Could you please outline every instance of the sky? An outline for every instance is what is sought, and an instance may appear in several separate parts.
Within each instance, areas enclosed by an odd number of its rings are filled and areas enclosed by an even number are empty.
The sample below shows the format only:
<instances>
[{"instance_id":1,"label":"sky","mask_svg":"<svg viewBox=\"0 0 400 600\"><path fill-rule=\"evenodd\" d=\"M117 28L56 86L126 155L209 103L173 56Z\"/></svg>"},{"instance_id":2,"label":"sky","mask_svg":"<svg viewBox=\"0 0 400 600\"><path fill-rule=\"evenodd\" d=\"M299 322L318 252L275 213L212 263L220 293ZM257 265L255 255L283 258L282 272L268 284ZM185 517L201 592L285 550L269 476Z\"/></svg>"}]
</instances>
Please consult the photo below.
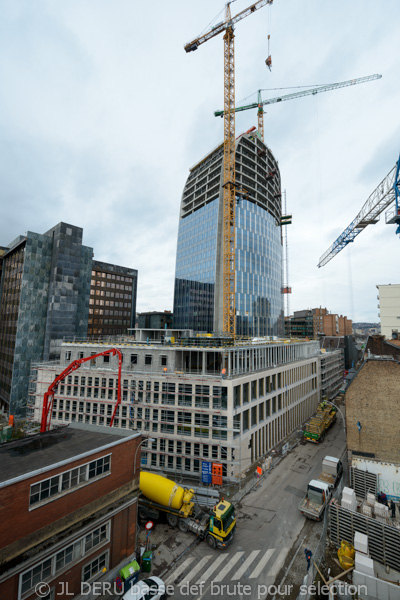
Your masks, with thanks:
<instances>
[{"instance_id":1,"label":"sky","mask_svg":"<svg viewBox=\"0 0 400 600\"><path fill-rule=\"evenodd\" d=\"M180 0L143 2L123 0L0 0L0 175L1 197L0 246L29 231L43 233L62 220L84 229L83 243L94 248L94 259L138 269L137 311L172 310L177 236L181 196L190 167L223 140L223 119L213 117L214 110L223 109L223 40L220 34L186 55L183 45L224 19L224 3L213 0ZM290 312L320 306L358 321L379 322L376 285L400 283L399 264L400 237L382 215L379 223L369 227L322 269L317 267L321 255L347 227L399 158L400 144L399 24L400 4L397 0L339 0L330 3L319 0L276 0L235 24L236 105L255 101L258 88L265 99L296 91L279 89L332 83L380 73L380 80L268 106L265 118L265 141L279 162L282 187L286 192L287 212L294 216L288 230ZM257 124L256 110L236 114L236 136ZM250 0L237 0L231 4L232 16L249 6ZM271 72L264 64L268 54L268 34L270 38Z\"/></svg>"}]
</instances>

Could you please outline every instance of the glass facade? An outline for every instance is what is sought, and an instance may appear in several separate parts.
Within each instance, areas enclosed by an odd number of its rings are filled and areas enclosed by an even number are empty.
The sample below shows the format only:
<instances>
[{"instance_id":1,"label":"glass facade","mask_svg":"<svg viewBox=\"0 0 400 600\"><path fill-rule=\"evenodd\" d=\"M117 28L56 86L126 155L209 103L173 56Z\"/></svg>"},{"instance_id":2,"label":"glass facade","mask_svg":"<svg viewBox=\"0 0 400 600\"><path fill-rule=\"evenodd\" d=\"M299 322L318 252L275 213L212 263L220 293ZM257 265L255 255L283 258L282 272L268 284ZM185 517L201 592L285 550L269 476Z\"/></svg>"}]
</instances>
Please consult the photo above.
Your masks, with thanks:
<instances>
[{"instance_id":1,"label":"glass facade","mask_svg":"<svg viewBox=\"0 0 400 600\"><path fill-rule=\"evenodd\" d=\"M236 209L236 329L238 335L251 336L282 335L283 318L281 289L282 285L282 258L281 231L272 215L263 208L245 200L240 200Z\"/></svg>"},{"instance_id":2,"label":"glass facade","mask_svg":"<svg viewBox=\"0 0 400 600\"><path fill-rule=\"evenodd\" d=\"M283 336L284 329L282 285L282 252L280 223L281 215L281 190L279 169L276 160L257 134L252 133L239 136L236 142L236 182L238 189L246 190L245 199L236 198L236 334L246 336ZM221 332L223 328L222 316L223 228L222 148L218 147L191 169L182 197L177 250L174 307L174 327L180 329L192 329L196 331Z\"/></svg>"},{"instance_id":3,"label":"glass facade","mask_svg":"<svg viewBox=\"0 0 400 600\"><path fill-rule=\"evenodd\" d=\"M216 269L218 210L218 199L215 200L180 220L178 236L174 304L174 327L180 329L190 328L199 331L212 331L214 314L214 296Z\"/></svg>"}]
</instances>

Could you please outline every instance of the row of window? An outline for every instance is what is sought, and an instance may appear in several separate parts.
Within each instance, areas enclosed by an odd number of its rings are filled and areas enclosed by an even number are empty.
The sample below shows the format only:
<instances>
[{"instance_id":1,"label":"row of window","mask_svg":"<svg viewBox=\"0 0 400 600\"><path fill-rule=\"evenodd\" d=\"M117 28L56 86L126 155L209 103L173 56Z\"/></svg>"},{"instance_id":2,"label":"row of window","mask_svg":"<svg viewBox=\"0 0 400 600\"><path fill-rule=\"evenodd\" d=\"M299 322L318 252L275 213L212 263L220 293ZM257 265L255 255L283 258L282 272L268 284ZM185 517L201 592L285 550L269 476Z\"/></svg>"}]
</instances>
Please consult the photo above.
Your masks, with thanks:
<instances>
[{"instance_id":1,"label":"row of window","mask_svg":"<svg viewBox=\"0 0 400 600\"><path fill-rule=\"evenodd\" d=\"M74 488L92 481L101 477L109 472L111 468L111 454L85 464L34 484L30 485L30 494L29 505L32 506L63 494Z\"/></svg>"},{"instance_id":2,"label":"row of window","mask_svg":"<svg viewBox=\"0 0 400 600\"><path fill-rule=\"evenodd\" d=\"M50 579L79 561L110 540L110 521L109 521L72 543L50 557L21 574L20 579L20 595L23 596L28 593L32 593L36 585ZM83 567L82 572L82 581L88 581L101 572L104 567L108 567L108 553L107 551Z\"/></svg>"},{"instance_id":3,"label":"row of window","mask_svg":"<svg viewBox=\"0 0 400 600\"><path fill-rule=\"evenodd\" d=\"M96 277L98 278L120 281L124 281L131 284L133 280L132 277L123 276L110 273L100 272L93 270L92 271L92 277ZM92 280L92 284L94 284L96 280Z\"/></svg>"}]
</instances>

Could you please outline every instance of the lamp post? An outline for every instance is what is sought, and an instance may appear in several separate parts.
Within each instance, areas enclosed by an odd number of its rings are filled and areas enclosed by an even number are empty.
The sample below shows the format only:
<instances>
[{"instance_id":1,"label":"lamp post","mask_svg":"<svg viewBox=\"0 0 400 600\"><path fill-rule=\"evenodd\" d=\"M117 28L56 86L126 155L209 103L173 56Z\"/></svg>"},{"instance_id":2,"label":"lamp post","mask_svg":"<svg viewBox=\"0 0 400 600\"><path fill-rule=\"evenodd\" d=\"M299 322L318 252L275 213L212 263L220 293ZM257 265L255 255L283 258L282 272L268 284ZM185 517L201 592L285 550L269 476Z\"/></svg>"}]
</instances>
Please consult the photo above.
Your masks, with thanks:
<instances>
[{"instance_id":1,"label":"lamp post","mask_svg":"<svg viewBox=\"0 0 400 600\"><path fill-rule=\"evenodd\" d=\"M323 401L335 407L336 409L341 415L343 422L344 431L346 440L347 440L346 426L345 419L345 418L342 412L336 404L330 401L326 400Z\"/></svg>"},{"instance_id":2,"label":"lamp post","mask_svg":"<svg viewBox=\"0 0 400 600\"><path fill-rule=\"evenodd\" d=\"M136 473L136 463L137 453L142 444L147 441L149 442L153 442L156 440L153 438L147 438L147 437L143 439L137 447L135 452L134 459L134 476Z\"/></svg>"}]
</instances>

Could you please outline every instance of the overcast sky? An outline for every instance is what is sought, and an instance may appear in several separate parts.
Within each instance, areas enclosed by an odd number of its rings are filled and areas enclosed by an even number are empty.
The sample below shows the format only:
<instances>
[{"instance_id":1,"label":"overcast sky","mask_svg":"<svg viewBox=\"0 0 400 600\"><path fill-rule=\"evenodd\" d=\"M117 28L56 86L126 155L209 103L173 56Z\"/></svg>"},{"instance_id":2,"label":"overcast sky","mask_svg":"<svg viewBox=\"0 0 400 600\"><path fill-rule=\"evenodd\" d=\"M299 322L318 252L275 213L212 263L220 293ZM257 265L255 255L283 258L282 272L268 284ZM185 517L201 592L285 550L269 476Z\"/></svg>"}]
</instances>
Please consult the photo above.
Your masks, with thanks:
<instances>
[{"instance_id":1,"label":"overcast sky","mask_svg":"<svg viewBox=\"0 0 400 600\"><path fill-rule=\"evenodd\" d=\"M176 244L181 194L191 166L223 140L223 119L213 117L213 111L223 108L223 39L220 35L200 46L196 52L186 54L182 46L223 18L224 4L211 0L181 0L142 2L135 0L0 0L0 171L1 201L0 246L29 231L43 233L62 220L84 228L84 244L94 248L95 259L139 269L137 311L172 310ZM378 321L377 284L400 283L399 264L400 238L382 216L379 223L366 229L325 267L317 269L320 256L356 216L371 193L394 166L400 152L399 0L336 0L276 0L235 25L236 104L263 88L264 99L295 90L276 91L272 89L331 83L381 73L381 80L269 106L265 118L266 142L279 162L288 211L293 214L293 224L288 228L291 311L321 306L355 320ZM257 124L256 110L237 114L236 135ZM231 5L232 16L251 4L250 0L238 0ZM265 66L269 33L272 73Z\"/></svg>"}]
</instances>

